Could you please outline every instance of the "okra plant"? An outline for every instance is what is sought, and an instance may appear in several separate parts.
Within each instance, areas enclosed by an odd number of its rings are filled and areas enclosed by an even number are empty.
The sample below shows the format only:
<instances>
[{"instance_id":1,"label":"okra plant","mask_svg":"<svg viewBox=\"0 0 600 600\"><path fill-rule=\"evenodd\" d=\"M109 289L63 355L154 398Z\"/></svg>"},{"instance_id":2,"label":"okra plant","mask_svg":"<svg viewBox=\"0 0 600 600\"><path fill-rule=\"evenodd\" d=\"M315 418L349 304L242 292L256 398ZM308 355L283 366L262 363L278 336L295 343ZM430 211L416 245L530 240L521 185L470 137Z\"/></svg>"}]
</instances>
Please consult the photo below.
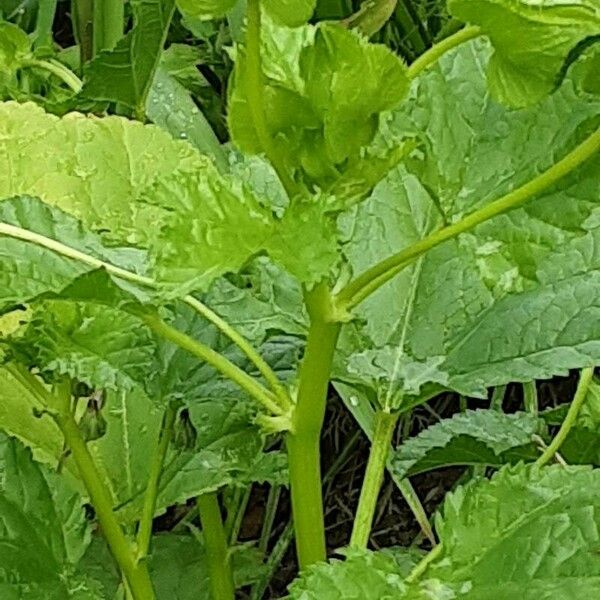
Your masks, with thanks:
<instances>
[{"instance_id":1,"label":"okra plant","mask_svg":"<svg viewBox=\"0 0 600 600\"><path fill-rule=\"evenodd\" d=\"M600 589L600 475L598 397L593 369L600 361L600 98L600 5L597 0L448 0L449 33L408 65L387 46L371 41L397 8L396 2L373 0L342 20L320 20L316 0L74 0L70 9L76 44L62 49L51 37L57 2L48 0L30 14L0 1L6 21L0 23L0 356L0 597L10 599L233 599L238 587L251 586L250 598L261 598L286 546L265 557L281 487L289 485L299 578L289 587L290 599L588 598ZM333 385L372 443L349 545L330 563L327 559L320 448L327 396ZM198 46L171 41L182 28L199 36L212 20L228 30L222 62L233 61L227 96L227 144L222 144L191 90L201 88ZM369 537L386 468L412 509L431 551L415 547L368 551ZM397 426L414 408L447 391L490 401L489 408L462 411L391 448ZM469 465L471 476L449 493L431 525L409 477L447 465ZM261 537L255 545L237 543L249 486L258 481L271 487ZM565 374L580 369L577 391L565 408L540 412L534 381ZM525 409L508 415L502 411L502 394L508 383L523 384ZM159 533L155 520L167 511L183 514L176 527Z\"/></svg>"}]
</instances>

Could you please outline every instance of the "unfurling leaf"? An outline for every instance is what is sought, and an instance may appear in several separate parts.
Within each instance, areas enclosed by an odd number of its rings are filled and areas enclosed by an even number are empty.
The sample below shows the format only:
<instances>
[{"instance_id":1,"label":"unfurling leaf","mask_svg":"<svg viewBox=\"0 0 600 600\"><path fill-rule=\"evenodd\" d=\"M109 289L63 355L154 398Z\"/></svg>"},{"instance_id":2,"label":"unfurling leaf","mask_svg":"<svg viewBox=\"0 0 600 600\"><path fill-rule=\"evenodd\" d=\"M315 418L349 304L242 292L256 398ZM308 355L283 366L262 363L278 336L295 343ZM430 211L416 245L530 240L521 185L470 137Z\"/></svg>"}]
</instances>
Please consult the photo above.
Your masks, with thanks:
<instances>
[{"instance_id":1,"label":"unfurling leaf","mask_svg":"<svg viewBox=\"0 0 600 600\"><path fill-rule=\"evenodd\" d=\"M238 0L176 0L177 6L184 15L189 17L203 19L215 19L225 16L227 12L233 8Z\"/></svg>"},{"instance_id":2,"label":"unfurling leaf","mask_svg":"<svg viewBox=\"0 0 600 600\"><path fill-rule=\"evenodd\" d=\"M379 125L381 113L395 107L404 97L408 89L408 81L402 61L384 46L370 44L362 37L337 25L322 24L291 29L271 25L263 29L263 67L265 78L264 111L275 149L289 170L310 185L327 191L348 170L352 170L362 159L362 149L372 143ZM238 49L233 88L230 98L229 123L233 139L241 149L251 153L261 153L246 96L246 61L243 49Z\"/></svg>"},{"instance_id":3,"label":"unfurling leaf","mask_svg":"<svg viewBox=\"0 0 600 600\"><path fill-rule=\"evenodd\" d=\"M276 21L283 25L290 27L302 25L308 21L314 12L318 0L262 0L262 5L269 15Z\"/></svg>"}]
</instances>

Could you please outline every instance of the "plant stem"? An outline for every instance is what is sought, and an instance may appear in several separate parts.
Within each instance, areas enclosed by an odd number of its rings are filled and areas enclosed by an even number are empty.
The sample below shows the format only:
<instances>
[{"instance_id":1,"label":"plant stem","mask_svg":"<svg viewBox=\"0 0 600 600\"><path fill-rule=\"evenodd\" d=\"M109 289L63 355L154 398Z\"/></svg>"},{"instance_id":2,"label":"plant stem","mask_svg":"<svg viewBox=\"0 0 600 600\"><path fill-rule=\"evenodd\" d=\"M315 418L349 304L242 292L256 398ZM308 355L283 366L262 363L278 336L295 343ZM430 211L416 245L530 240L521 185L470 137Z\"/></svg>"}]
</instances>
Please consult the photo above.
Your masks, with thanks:
<instances>
[{"instance_id":1,"label":"plant stem","mask_svg":"<svg viewBox=\"0 0 600 600\"><path fill-rule=\"evenodd\" d=\"M507 385L501 385L494 388L492 395L490 403L490 409L502 412L503 408L503 403L507 389Z\"/></svg>"},{"instance_id":2,"label":"plant stem","mask_svg":"<svg viewBox=\"0 0 600 600\"><path fill-rule=\"evenodd\" d=\"M44 247L65 257L88 265L94 268L102 268L112 275L124 280L146 287L157 289L160 285L150 278L126 270L79 251L52 239L19 227L0 222L0 235L4 235L32 243ZM277 376L266 362L247 340L221 317L201 302L189 294L181 299L184 302L214 325L243 351L254 364L276 393L283 409L289 410L292 405L291 400L281 385Z\"/></svg>"},{"instance_id":3,"label":"plant stem","mask_svg":"<svg viewBox=\"0 0 600 600\"><path fill-rule=\"evenodd\" d=\"M82 66L94 57L93 33L93 8L94 0L71 0L71 8L74 36L80 50L80 69L84 67Z\"/></svg>"},{"instance_id":4,"label":"plant stem","mask_svg":"<svg viewBox=\"0 0 600 600\"><path fill-rule=\"evenodd\" d=\"M248 375L225 357L202 343L179 331L162 320L158 315L132 310L131 312L140 318L152 331L192 354L201 360L211 365L246 391L274 415L283 415L283 411L272 394L252 377Z\"/></svg>"},{"instance_id":5,"label":"plant stem","mask_svg":"<svg viewBox=\"0 0 600 600\"><path fill-rule=\"evenodd\" d=\"M477 26L467 26L437 43L419 57L408 67L407 74L410 79L414 79L420 74L438 61L441 56L450 50L470 40L482 35L481 29Z\"/></svg>"},{"instance_id":6,"label":"plant stem","mask_svg":"<svg viewBox=\"0 0 600 600\"><path fill-rule=\"evenodd\" d=\"M267 124L264 106L264 76L262 68L261 47L261 23L260 0L247 0L246 57L246 71L245 75L246 93L255 132L262 150L277 173L281 182L290 198L298 192L298 187L290 176L284 164L281 160L281 155L275 148Z\"/></svg>"},{"instance_id":7,"label":"plant stem","mask_svg":"<svg viewBox=\"0 0 600 600\"><path fill-rule=\"evenodd\" d=\"M35 30L33 33L34 44L34 48L38 48L45 47L52 48L53 41L52 36L52 28L55 16L57 5L57 0L46 0L43 2L38 2L38 6Z\"/></svg>"},{"instance_id":8,"label":"plant stem","mask_svg":"<svg viewBox=\"0 0 600 600\"><path fill-rule=\"evenodd\" d=\"M407 577L406 576L405 582L410 584L415 582L419 578L423 575L429 566L435 559L439 557L443 550L443 544L440 542L437 546L430 551L415 567Z\"/></svg>"},{"instance_id":9,"label":"plant stem","mask_svg":"<svg viewBox=\"0 0 600 600\"><path fill-rule=\"evenodd\" d=\"M82 81L70 70L59 62L52 59L48 60L32 59L28 59L21 63L21 67L36 68L47 71L54 75L71 88L77 94L82 88Z\"/></svg>"},{"instance_id":10,"label":"plant stem","mask_svg":"<svg viewBox=\"0 0 600 600\"><path fill-rule=\"evenodd\" d=\"M153 522L161 476L168 448L172 438L179 405L179 402L170 402L167 407L163 416L163 421L154 455L151 464L137 537L137 543L138 561L145 559L149 550L152 533Z\"/></svg>"},{"instance_id":11,"label":"plant stem","mask_svg":"<svg viewBox=\"0 0 600 600\"><path fill-rule=\"evenodd\" d=\"M267 555L268 546L271 535L281 493L281 487L277 485L270 488L265 509L265 514L258 545L258 548L262 555Z\"/></svg>"},{"instance_id":12,"label":"plant stem","mask_svg":"<svg viewBox=\"0 0 600 600\"><path fill-rule=\"evenodd\" d=\"M587 393L594 374L594 367L582 369L578 385L572 402L565 418L557 434L549 445L535 463L539 467L544 466L550 462L558 451L570 432L576 421L582 406L586 398Z\"/></svg>"},{"instance_id":13,"label":"plant stem","mask_svg":"<svg viewBox=\"0 0 600 600\"><path fill-rule=\"evenodd\" d=\"M536 385L536 381L529 382L523 383L523 390L524 404L525 410L534 416L538 416L538 397Z\"/></svg>"},{"instance_id":14,"label":"plant stem","mask_svg":"<svg viewBox=\"0 0 600 600\"><path fill-rule=\"evenodd\" d=\"M381 410L375 414L375 427L369 457L361 491L358 507L353 527L350 543L351 548L366 549L367 547L379 494L383 481L389 449L399 414L398 412L392 413Z\"/></svg>"},{"instance_id":15,"label":"plant stem","mask_svg":"<svg viewBox=\"0 0 600 600\"><path fill-rule=\"evenodd\" d=\"M207 306L191 296L185 296L184 301L215 326L241 349L248 358L252 361L278 398L282 407L286 409L292 408L292 403L289 396L283 387L277 376L267 363L247 340L228 323Z\"/></svg>"},{"instance_id":16,"label":"plant stem","mask_svg":"<svg viewBox=\"0 0 600 600\"><path fill-rule=\"evenodd\" d=\"M567 175L595 154L600 148L600 129L598 129L562 159L537 177L509 193L479 209L457 222L436 231L401 251L383 260L360 275L346 286L338 295L335 301L338 311L347 312L378 289L408 265L433 248L501 214L519 207L536 195L540 193Z\"/></svg>"},{"instance_id":17,"label":"plant stem","mask_svg":"<svg viewBox=\"0 0 600 600\"><path fill-rule=\"evenodd\" d=\"M233 600L235 595L235 589L228 546L222 520L217 494L214 492L201 495L197 499L205 546L211 591L213 600Z\"/></svg>"},{"instance_id":18,"label":"plant stem","mask_svg":"<svg viewBox=\"0 0 600 600\"><path fill-rule=\"evenodd\" d=\"M250 498L252 489L252 485L248 485L241 493L235 504L235 508L231 514L231 520L229 513L227 516L227 522L225 528L227 538L230 545L234 545L237 541L242 524L244 516L246 512Z\"/></svg>"},{"instance_id":19,"label":"plant stem","mask_svg":"<svg viewBox=\"0 0 600 600\"><path fill-rule=\"evenodd\" d=\"M125 536L113 512L112 500L103 482L72 413L70 405L71 398L69 393L64 393L61 398L62 402L54 418L64 437L67 446L70 450L97 516L99 522L111 552L127 580L134 600L153 600L155 596L151 580L145 563L138 564L134 557L133 548Z\"/></svg>"},{"instance_id":20,"label":"plant stem","mask_svg":"<svg viewBox=\"0 0 600 600\"><path fill-rule=\"evenodd\" d=\"M97 54L103 50L112 50L123 35L124 31L124 0L94 0L93 5L93 41L94 53Z\"/></svg>"},{"instance_id":21,"label":"plant stem","mask_svg":"<svg viewBox=\"0 0 600 600\"><path fill-rule=\"evenodd\" d=\"M304 356L300 369L297 405L293 415L292 428L287 437L292 508L296 538L296 547L301 570L313 563L326 560L326 553L320 458L320 435L324 419L327 393L334 353L340 329L340 323L327 321L331 306L331 297L328 287L322 284L304 296L311 320Z\"/></svg>"}]
</instances>

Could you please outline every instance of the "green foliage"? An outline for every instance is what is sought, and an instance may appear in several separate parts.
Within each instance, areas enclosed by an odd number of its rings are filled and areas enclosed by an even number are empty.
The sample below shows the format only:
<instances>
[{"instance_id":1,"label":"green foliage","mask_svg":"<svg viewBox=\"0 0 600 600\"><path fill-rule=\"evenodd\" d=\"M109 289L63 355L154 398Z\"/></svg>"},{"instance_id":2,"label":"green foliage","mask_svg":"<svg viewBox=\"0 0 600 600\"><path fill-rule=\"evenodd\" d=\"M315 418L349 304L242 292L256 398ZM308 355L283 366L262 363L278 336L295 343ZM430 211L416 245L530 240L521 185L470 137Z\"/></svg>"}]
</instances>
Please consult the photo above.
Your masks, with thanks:
<instances>
[{"instance_id":1,"label":"green foliage","mask_svg":"<svg viewBox=\"0 0 600 600\"><path fill-rule=\"evenodd\" d=\"M262 0L262 5L270 16L276 21L283 25L290 27L294 27L305 24L314 12L317 0Z\"/></svg>"},{"instance_id":2,"label":"green foliage","mask_svg":"<svg viewBox=\"0 0 600 600\"><path fill-rule=\"evenodd\" d=\"M176 0L178 8L187 16L195 18L208 19L213 19L225 16L226 13L233 8L238 0Z\"/></svg>"},{"instance_id":3,"label":"green foliage","mask_svg":"<svg viewBox=\"0 0 600 600\"><path fill-rule=\"evenodd\" d=\"M452 14L461 20L481 26L483 32L491 39L495 52L488 66L489 90L499 99L511 107L522 107L538 102L557 87L580 47L596 36L600 30L600 9L594 0L552 1L536 0L532 2L521 0L450 0L449 7Z\"/></svg>"},{"instance_id":4,"label":"green foliage","mask_svg":"<svg viewBox=\"0 0 600 600\"><path fill-rule=\"evenodd\" d=\"M100 598L87 586L92 583L73 577L74 568L82 556L89 542L89 532L80 497L63 481L53 473L33 462L29 451L17 442L3 437L0 443L0 577L0 591L3 597L12 598L34 599L43 597L52 600L67 598Z\"/></svg>"},{"instance_id":5,"label":"green foliage","mask_svg":"<svg viewBox=\"0 0 600 600\"><path fill-rule=\"evenodd\" d=\"M398 447L391 457L391 468L397 477L402 478L446 466L467 465L479 465L499 467L508 462L517 462L521 460L535 460L539 453L531 437L542 432L539 420L528 413L505 414L494 410L478 410L460 413L449 419L444 419L424 430L419 435L410 438Z\"/></svg>"},{"instance_id":6,"label":"green foliage","mask_svg":"<svg viewBox=\"0 0 600 600\"><path fill-rule=\"evenodd\" d=\"M336 25L322 24L291 29L269 25L263 40L263 67L265 78L264 110L275 150L287 167L309 185L328 189L346 173L360 167L362 156L360 150L372 142L378 127L381 113L396 106L406 94L408 82L402 62L383 46L371 45L359 36ZM246 96L246 62L243 49L238 49L233 88L230 97L229 121L232 137L243 151L259 154L262 149L258 141Z\"/></svg>"},{"instance_id":7,"label":"green foliage","mask_svg":"<svg viewBox=\"0 0 600 600\"><path fill-rule=\"evenodd\" d=\"M81 95L83 99L95 101L104 101L121 103L143 116L147 97L157 68L174 9L175 0L131 0L134 19L134 25L131 31L119 41L114 50L103 51L87 66L84 85Z\"/></svg>"},{"instance_id":8,"label":"green foliage","mask_svg":"<svg viewBox=\"0 0 600 600\"><path fill-rule=\"evenodd\" d=\"M594 246L598 231L590 218L596 202L598 171L596 158L575 177L565 179L522 209L504 215L430 251L356 309L363 322L343 337L340 379L371 388L381 404L406 408L446 387L471 396L484 396L486 387L517 381L541 379L592 363L597 334L587 320L579 317L596 303L596 257L583 249ZM395 169L353 213L344 216L343 226L348 233L344 252L356 273L475 209L538 173L554 157L564 155L592 124L599 105L576 93L570 81L540 106L519 112L508 111L489 99L481 73L486 67L487 47L477 41L441 59L439 68L421 77L409 100L387 124L387 135L398 137L410 132L422 141L423 156L413 155L405 167Z\"/></svg>"},{"instance_id":9,"label":"green foliage","mask_svg":"<svg viewBox=\"0 0 600 600\"><path fill-rule=\"evenodd\" d=\"M448 495L436 523L441 545L425 568L415 568L405 580L407 573L399 568L391 571L371 566L385 559L377 554L366 554L342 563L323 564L312 568L291 589L291 598L349 598L346 587L361 585L361 597L367 600L385 597L410 600L458 597L468 599L498 598L507 600L518 595L528 600L541 597L583 597L597 589L600 573L600 561L595 554L596 542L594 532L597 525L599 472L585 467L551 467L540 470L520 465L504 468L490 480L478 479Z\"/></svg>"}]
</instances>

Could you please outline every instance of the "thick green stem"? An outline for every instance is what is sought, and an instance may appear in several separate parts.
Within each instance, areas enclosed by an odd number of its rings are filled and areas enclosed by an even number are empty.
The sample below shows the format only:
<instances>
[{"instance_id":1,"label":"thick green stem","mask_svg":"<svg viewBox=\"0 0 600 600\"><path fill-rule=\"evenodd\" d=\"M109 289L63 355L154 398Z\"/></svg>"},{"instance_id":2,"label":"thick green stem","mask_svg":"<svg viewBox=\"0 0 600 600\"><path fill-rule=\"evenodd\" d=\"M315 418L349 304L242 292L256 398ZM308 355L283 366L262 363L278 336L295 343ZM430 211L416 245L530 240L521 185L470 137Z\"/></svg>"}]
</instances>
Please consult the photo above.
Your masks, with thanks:
<instances>
[{"instance_id":1,"label":"thick green stem","mask_svg":"<svg viewBox=\"0 0 600 600\"><path fill-rule=\"evenodd\" d=\"M263 84L264 76L262 68L261 47L261 21L260 0L247 0L246 57L246 71L245 75L246 93L255 132L262 150L277 173L290 198L298 192L298 187L292 179L281 159L281 155L275 148L267 124L264 105L263 90Z\"/></svg>"},{"instance_id":2,"label":"thick green stem","mask_svg":"<svg viewBox=\"0 0 600 600\"><path fill-rule=\"evenodd\" d=\"M450 50L470 40L482 35L480 28L476 26L468 26L449 36L433 46L413 62L409 67L407 73L409 78L413 79L438 61L440 57Z\"/></svg>"},{"instance_id":3,"label":"thick green stem","mask_svg":"<svg viewBox=\"0 0 600 600\"><path fill-rule=\"evenodd\" d=\"M236 383L253 397L274 415L284 415L283 411L277 403L275 397L259 383L222 355L202 343L179 331L165 322L156 315L142 312L137 314L151 330L161 337L170 341L205 362L211 365L229 379Z\"/></svg>"},{"instance_id":4,"label":"thick green stem","mask_svg":"<svg viewBox=\"0 0 600 600\"><path fill-rule=\"evenodd\" d=\"M129 587L134 600L154 600L155 596L151 580L145 563L136 563L133 548L125 536L114 514L111 497L103 482L71 411L70 402L70 395L65 395L62 404L54 418L64 437L67 446L70 450L90 499L111 552L128 582Z\"/></svg>"},{"instance_id":5,"label":"thick green stem","mask_svg":"<svg viewBox=\"0 0 600 600\"><path fill-rule=\"evenodd\" d=\"M96 54L103 50L112 50L123 35L124 31L124 0L94 0L93 5L93 41L94 53Z\"/></svg>"},{"instance_id":6,"label":"thick green stem","mask_svg":"<svg viewBox=\"0 0 600 600\"><path fill-rule=\"evenodd\" d=\"M80 69L86 63L92 59L94 55L93 32L93 0L71 0L71 11L75 38L80 50Z\"/></svg>"},{"instance_id":7,"label":"thick green stem","mask_svg":"<svg viewBox=\"0 0 600 600\"><path fill-rule=\"evenodd\" d=\"M406 267L431 249L501 214L519 207L570 173L600 150L600 129L598 129L562 159L544 172L527 183L476 211L459 221L436 231L401 251L376 264L347 285L338 295L336 299L337 310L342 313L353 308Z\"/></svg>"},{"instance_id":8,"label":"thick green stem","mask_svg":"<svg viewBox=\"0 0 600 600\"><path fill-rule=\"evenodd\" d=\"M326 554L320 457L320 436L324 418L328 386L334 353L341 324L327 320L331 307L330 292L324 284L306 295L306 302L311 320L304 357L300 369L297 405L293 416L292 429L287 437L292 508L296 539L296 548L300 567L305 568L313 563L325 560Z\"/></svg>"},{"instance_id":9,"label":"thick green stem","mask_svg":"<svg viewBox=\"0 0 600 600\"><path fill-rule=\"evenodd\" d=\"M582 369L576 392L567 414L557 434L549 445L535 463L539 467L544 466L550 462L554 457L567 437L575 423L585 399L594 374L594 369L591 367Z\"/></svg>"},{"instance_id":10,"label":"thick green stem","mask_svg":"<svg viewBox=\"0 0 600 600\"><path fill-rule=\"evenodd\" d=\"M112 275L124 280L154 289L160 286L152 279L110 264L52 239L19 227L0 222L0 235L4 235L32 243L50 250L67 258L81 262L95 268L102 268ZM188 305L214 325L225 335L239 347L254 364L276 394L282 409L289 410L291 406L291 401L275 374L268 364L245 338L223 319L204 304L189 294L182 299Z\"/></svg>"},{"instance_id":11,"label":"thick green stem","mask_svg":"<svg viewBox=\"0 0 600 600\"><path fill-rule=\"evenodd\" d=\"M58 78L71 88L74 92L78 93L82 88L82 82L73 72L56 60L50 60L28 59L21 63L21 67L36 68L49 72Z\"/></svg>"},{"instance_id":12,"label":"thick green stem","mask_svg":"<svg viewBox=\"0 0 600 600\"><path fill-rule=\"evenodd\" d=\"M165 411L157 445L151 464L137 537L137 543L138 561L146 558L150 545L154 515L155 512L161 476L168 448L173 436L174 427L180 403L170 402Z\"/></svg>"},{"instance_id":13,"label":"thick green stem","mask_svg":"<svg viewBox=\"0 0 600 600\"><path fill-rule=\"evenodd\" d=\"M377 411L375 418L375 427L369 457L351 537L350 546L359 549L366 549L370 534L379 494L383 480L389 450L399 413L392 413L384 411Z\"/></svg>"},{"instance_id":14,"label":"thick green stem","mask_svg":"<svg viewBox=\"0 0 600 600\"><path fill-rule=\"evenodd\" d=\"M233 579L229 550L216 492L202 495L197 498L197 504L199 511L205 546L211 590L213 600L233 600L235 596L235 587Z\"/></svg>"}]
</instances>

